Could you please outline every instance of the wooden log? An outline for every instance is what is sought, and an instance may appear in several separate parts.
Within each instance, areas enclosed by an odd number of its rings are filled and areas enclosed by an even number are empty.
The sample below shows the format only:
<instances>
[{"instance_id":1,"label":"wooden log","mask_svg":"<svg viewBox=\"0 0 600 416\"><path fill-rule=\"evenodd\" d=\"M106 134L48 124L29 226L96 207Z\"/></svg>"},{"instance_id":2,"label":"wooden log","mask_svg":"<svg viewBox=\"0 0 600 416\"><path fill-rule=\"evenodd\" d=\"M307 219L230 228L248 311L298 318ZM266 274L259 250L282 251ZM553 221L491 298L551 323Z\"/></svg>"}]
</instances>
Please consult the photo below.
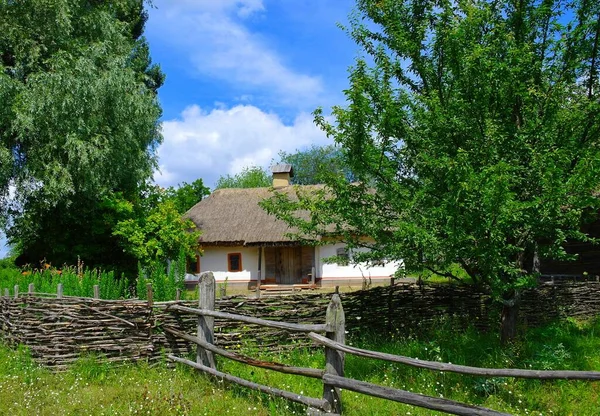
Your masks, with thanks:
<instances>
[{"instance_id":1,"label":"wooden log","mask_svg":"<svg viewBox=\"0 0 600 416\"><path fill-rule=\"evenodd\" d=\"M174 361L182 363L212 375L216 377L251 389L257 390L270 395L283 398L311 407L328 411L330 410L329 403L321 399L316 399L299 394L259 384L224 373L198 363L169 354L168 358Z\"/></svg>"},{"instance_id":2,"label":"wooden log","mask_svg":"<svg viewBox=\"0 0 600 416\"><path fill-rule=\"evenodd\" d=\"M180 301L181 299L181 289L177 288L176 291L176 301Z\"/></svg>"},{"instance_id":3,"label":"wooden log","mask_svg":"<svg viewBox=\"0 0 600 416\"><path fill-rule=\"evenodd\" d=\"M339 294L338 295L336 286L336 292L332 297L326 313L326 323L329 329L326 333L326 338L341 344L345 344L345 317ZM326 363L325 374L333 375L343 377L344 375L344 353L338 350L332 348L326 347L325 352ZM341 392L336 386L324 382L323 399L328 402L333 412L341 414L342 410Z\"/></svg>"},{"instance_id":4,"label":"wooden log","mask_svg":"<svg viewBox=\"0 0 600 416\"><path fill-rule=\"evenodd\" d=\"M215 304L215 287L216 283L212 272L204 272L199 277L198 289L199 291L199 308L205 310L214 310ZM197 334L198 338L208 344L214 344L214 318L206 315L198 315ZM197 363L211 368L216 370L216 363L215 358L212 352L198 345L196 359Z\"/></svg>"},{"instance_id":5,"label":"wooden log","mask_svg":"<svg viewBox=\"0 0 600 416\"><path fill-rule=\"evenodd\" d=\"M148 283L147 286L147 304L150 309L153 305L153 291L151 283Z\"/></svg>"},{"instance_id":6,"label":"wooden log","mask_svg":"<svg viewBox=\"0 0 600 416\"><path fill-rule=\"evenodd\" d=\"M28 294L33 294L35 290L35 286L34 283L30 283L28 286Z\"/></svg>"},{"instance_id":7,"label":"wooden log","mask_svg":"<svg viewBox=\"0 0 600 416\"><path fill-rule=\"evenodd\" d=\"M347 353L364 357L400 363L415 367L428 369L437 371L452 372L461 374L494 377L510 377L536 379L563 379L596 381L600 380L600 372L590 371L579 371L561 370L553 371L510 369L495 369L474 367L422 360L385 353L366 350L341 344L315 333L309 333L308 336L318 343L330 348Z\"/></svg>"},{"instance_id":8,"label":"wooden log","mask_svg":"<svg viewBox=\"0 0 600 416\"><path fill-rule=\"evenodd\" d=\"M240 354L217 347L204 341L197 337L194 337L169 327L164 327L165 331L201 346L201 347L214 353L225 357L229 359L256 367L269 369L278 372L303 376L321 379L325 371L319 369L300 367L295 367L273 362L268 362L251 358Z\"/></svg>"},{"instance_id":9,"label":"wooden log","mask_svg":"<svg viewBox=\"0 0 600 416\"><path fill-rule=\"evenodd\" d=\"M481 407L465 404L447 399L427 396L402 390L381 386L374 384L329 374L323 375L323 381L330 385L368 395L411 405L432 410L443 411L451 414L467 416L511 416L508 414Z\"/></svg>"},{"instance_id":10,"label":"wooden log","mask_svg":"<svg viewBox=\"0 0 600 416\"><path fill-rule=\"evenodd\" d=\"M172 310L194 314L202 316L203 315L219 318L244 322L269 327L284 329L289 331L306 332L326 332L329 327L325 324L297 324L268 320L223 312L191 308L174 304L168 306L166 310Z\"/></svg>"},{"instance_id":11,"label":"wooden log","mask_svg":"<svg viewBox=\"0 0 600 416\"><path fill-rule=\"evenodd\" d=\"M99 285L93 285L93 298L96 299L100 299L100 290Z\"/></svg>"},{"instance_id":12,"label":"wooden log","mask_svg":"<svg viewBox=\"0 0 600 416\"><path fill-rule=\"evenodd\" d=\"M62 299L63 297L63 284L61 283L60 282L57 286L57 299Z\"/></svg>"}]
</instances>

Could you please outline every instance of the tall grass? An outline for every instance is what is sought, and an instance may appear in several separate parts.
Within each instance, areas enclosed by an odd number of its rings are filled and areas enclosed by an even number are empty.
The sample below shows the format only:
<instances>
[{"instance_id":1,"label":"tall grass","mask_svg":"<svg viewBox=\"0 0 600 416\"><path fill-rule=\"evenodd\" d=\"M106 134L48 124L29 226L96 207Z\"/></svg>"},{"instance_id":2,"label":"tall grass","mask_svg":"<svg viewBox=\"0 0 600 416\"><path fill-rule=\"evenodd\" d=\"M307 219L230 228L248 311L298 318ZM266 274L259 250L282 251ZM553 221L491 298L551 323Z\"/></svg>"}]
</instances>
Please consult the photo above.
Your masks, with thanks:
<instances>
[{"instance_id":1,"label":"tall grass","mask_svg":"<svg viewBox=\"0 0 600 416\"><path fill-rule=\"evenodd\" d=\"M37 414L43 415L64 414L113 415L153 414L168 415L218 415L235 414L278 415L306 414L302 406L201 375L186 367L168 368L164 362L152 368L146 364L118 366L96 362L93 357L84 357L66 373L54 374L34 364L25 349L9 350L0 344L0 414L20 415ZM349 343L358 347L430 360L477 366L543 369L571 369L600 371L600 318L584 322L570 319L528 331L520 341L507 347L501 347L495 334L478 332L473 329L457 332L450 322L442 322L431 330L407 337L400 333L388 338L377 334L368 334L350 339ZM438 372L346 355L346 376L353 378L437 397L443 397L518 415L597 415L600 401L599 382L522 380L511 378L485 378ZM218 358L218 369L256 382L318 398L322 395L323 384L318 380L273 372ZM440 415L435 412L343 390L342 395L345 415ZM317 349L295 348L288 352L274 353L248 339L242 352L257 358L299 366L324 368L324 351Z\"/></svg>"},{"instance_id":2,"label":"tall grass","mask_svg":"<svg viewBox=\"0 0 600 416\"><path fill-rule=\"evenodd\" d=\"M18 284L20 292L26 292L30 282L34 284L35 292L42 293L56 293L58 284L63 284L63 294L67 296L92 297L94 293L94 286L99 285L100 299L116 299L137 297L141 299L146 299L146 284L150 282L153 286L153 300L158 301L175 300L177 289L184 290L185 266L185 257L180 256L176 261L172 261L167 273L164 264L158 262L145 268L139 267L138 277L133 281L124 276L115 276L114 272L95 269L86 269L80 263L76 266L68 266L58 269L42 264L40 268L34 269L21 269L3 262L0 268L0 291L8 287L10 295L14 295L14 287Z\"/></svg>"}]
</instances>

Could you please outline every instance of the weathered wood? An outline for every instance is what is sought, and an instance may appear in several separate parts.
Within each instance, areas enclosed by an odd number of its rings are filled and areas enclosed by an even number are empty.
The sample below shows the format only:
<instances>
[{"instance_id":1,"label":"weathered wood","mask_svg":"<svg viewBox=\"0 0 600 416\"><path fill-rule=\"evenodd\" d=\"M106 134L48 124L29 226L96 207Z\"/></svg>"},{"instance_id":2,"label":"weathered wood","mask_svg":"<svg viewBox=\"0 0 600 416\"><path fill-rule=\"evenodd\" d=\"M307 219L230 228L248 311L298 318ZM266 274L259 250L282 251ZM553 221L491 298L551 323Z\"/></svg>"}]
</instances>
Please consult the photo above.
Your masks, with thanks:
<instances>
[{"instance_id":1,"label":"weathered wood","mask_svg":"<svg viewBox=\"0 0 600 416\"><path fill-rule=\"evenodd\" d=\"M100 297L100 290L99 285L94 285L93 288L93 298L95 299L99 299Z\"/></svg>"},{"instance_id":2,"label":"weathered wood","mask_svg":"<svg viewBox=\"0 0 600 416\"><path fill-rule=\"evenodd\" d=\"M177 288L176 291L176 301L180 301L181 299L181 293L182 293L181 289Z\"/></svg>"},{"instance_id":3,"label":"weathered wood","mask_svg":"<svg viewBox=\"0 0 600 416\"><path fill-rule=\"evenodd\" d=\"M347 353L368 358L377 359L405 364L410 366L437 371L452 372L461 374L482 376L489 377L510 377L536 379L563 379L597 381L600 380L600 372L590 371L579 371L561 370L553 371L513 369L499 369L483 368L436 362L416 359L408 357L366 350L342 344L334 341L315 333L309 333L308 336L318 343L330 348Z\"/></svg>"},{"instance_id":4,"label":"weathered wood","mask_svg":"<svg viewBox=\"0 0 600 416\"><path fill-rule=\"evenodd\" d=\"M319 369L300 367L295 367L273 362L269 362L255 359L227 350L217 347L202 340L200 338L189 335L170 327L163 327L167 332L199 345L203 348L217 354L232 360L236 361L256 367L269 369L278 372L303 376L321 379L325 371Z\"/></svg>"},{"instance_id":5,"label":"weathered wood","mask_svg":"<svg viewBox=\"0 0 600 416\"><path fill-rule=\"evenodd\" d=\"M9 297L10 295L9 290L10 289L6 288L4 290L4 295L5 297Z\"/></svg>"},{"instance_id":6,"label":"weathered wood","mask_svg":"<svg viewBox=\"0 0 600 416\"><path fill-rule=\"evenodd\" d=\"M291 401L311 407L328 411L330 410L329 403L321 399L316 399L299 394L251 382L247 380L224 373L207 366L169 354L168 358L174 361L182 363L212 375L216 377L245 387L266 393L272 396L281 397Z\"/></svg>"},{"instance_id":7,"label":"weathered wood","mask_svg":"<svg viewBox=\"0 0 600 416\"><path fill-rule=\"evenodd\" d=\"M20 286L16 285L14 287L14 298L17 299L19 295L19 287Z\"/></svg>"},{"instance_id":8,"label":"weathered wood","mask_svg":"<svg viewBox=\"0 0 600 416\"><path fill-rule=\"evenodd\" d=\"M61 283L60 282L57 286L57 299L62 299L63 297L63 284Z\"/></svg>"},{"instance_id":9,"label":"weathered wood","mask_svg":"<svg viewBox=\"0 0 600 416\"><path fill-rule=\"evenodd\" d=\"M199 293L199 308L205 310L214 310L215 306L215 280L212 272L205 272L200 275L198 287ZM206 315L198 315L197 335L199 339L209 344L214 344L214 318ZM215 370L216 366L215 358L212 352L198 345L196 359L197 363L202 364Z\"/></svg>"},{"instance_id":10,"label":"weathered wood","mask_svg":"<svg viewBox=\"0 0 600 416\"><path fill-rule=\"evenodd\" d=\"M173 310L203 316L203 315L218 318L228 319L238 321L269 327L283 329L291 331L304 332L326 332L329 327L325 324L296 324L262 319L253 317L203 309L196 309L174 304L167 307L167 310Z\"/></svg>"},{"instance_id":11,"label":"weathered wood","mask_svg":"<svg viewBox=\"0 0 600 416\"><path fill-rule=\"evenodd\" d=\"M336 292L332 297L326 313L326 323L329 328L325 337L339 344L345 344L345 317L339 294L337 294L337 286ZM344 376L344 353L338 350L326 346L325 350L326 366L325 371L326 375ZM341 392L336 386L324 382L323 399L329 403L333 412L342 414L342 409Z\"/></svg>"},{"instance_id":12,"label":"weathered wood","mask_svg":"<svg viewBox=\"0 0 600 416\"><path fill-rule=\"evenodd\" d=\"M152 285L151 283L147 283L147 301L148 307L152 307L153 305L153 290Z\"/></svg>"},{"instance_id":13,"label":"weathered wood","mask_svg":"<svg viewBox=\"0 0 600 416\"><path fill-rule=\"evenodd\" d=\"M28 286L28 294L33 294L35 291L35 287L34 283L30 283Z\"/></svg>"},{"instance_id":14,"label":"weathered wood","mask_svg":"<svg viewBox=\"0 0 600 416\"><path fill-rule=\"evenodd\" d=\"M329 374L323 375L323 381L330 385L360 393L389 400L395 401L427 409L441 411L456 415L471 416L511 416L508 414L481 407L469 405L447 399L427 396L402 390L381 386L374 384Z\"/></svg>"}]
</instances>

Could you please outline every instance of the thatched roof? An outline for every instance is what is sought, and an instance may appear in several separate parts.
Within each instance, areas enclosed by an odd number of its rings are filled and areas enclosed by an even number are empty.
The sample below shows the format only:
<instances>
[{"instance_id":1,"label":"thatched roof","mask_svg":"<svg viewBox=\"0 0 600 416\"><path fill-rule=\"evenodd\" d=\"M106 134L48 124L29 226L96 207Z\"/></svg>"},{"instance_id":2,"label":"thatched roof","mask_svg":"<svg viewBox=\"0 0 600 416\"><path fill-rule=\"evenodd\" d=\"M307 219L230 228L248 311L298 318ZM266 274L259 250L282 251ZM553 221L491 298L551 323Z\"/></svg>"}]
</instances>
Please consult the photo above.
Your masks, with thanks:
<instances>
[{"instance_id":1,"label":"thatched roof","mask_svg":"<svg viewBox=\"0 0 600 416\"><path fill-rule=\"evenodd\" d=\"M204 245L250 245L289 244L294 242L286 234L295 231L284 222L270 215L259 206L259 202L273 196L269 188L234 188L216 190L211 195L199 202L186 213L183 217L191 219L202 233L199 242ZM294 186L277 188L277 192L287 192L291 198L295 198ZM322 188L319 184L314 186L302 186L303 190Z\"/></svg>"}]
</instances>

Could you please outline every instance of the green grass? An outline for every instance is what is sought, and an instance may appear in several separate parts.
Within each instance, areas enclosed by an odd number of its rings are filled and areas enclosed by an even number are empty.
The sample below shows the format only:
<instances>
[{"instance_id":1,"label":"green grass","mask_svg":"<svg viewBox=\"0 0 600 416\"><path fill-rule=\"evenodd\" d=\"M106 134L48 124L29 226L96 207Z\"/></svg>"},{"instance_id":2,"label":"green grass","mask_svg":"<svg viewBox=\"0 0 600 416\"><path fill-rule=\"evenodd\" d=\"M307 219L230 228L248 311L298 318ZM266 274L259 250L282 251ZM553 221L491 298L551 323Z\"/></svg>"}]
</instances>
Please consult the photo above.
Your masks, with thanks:
<instances>
[{"instance_id":1,"label":"green grass","mask_svg":"<svg viewBox=\"0 0 600 416\"><path fill-rule=\"evenodd\" d=\"M83 359L68 372L55 374L36 366L23 348L15 351L0 346L0 414L20 415L37 414L58 415L62 414L119 415L147 414L154 415L219 415L234 414L281 415L304 414L304 407L233 385L220 383L184 367L168 368L164 363L152 368L144 364L120 366L96 364L91 358ZM501 367L547 369L600 370L600 319L584 322L570 319L528 331L520 341L507 347L500 347L496 334L482 334L472 330L453 332L451 322L443 322L431 331L406 338L399 334L383 339L375 334L365 334L362 339L351 339L348 343L364 348L430 360L485 367ZM597 415L600 401L600 382L519 380L511 378L483 378L431 371L346 355L346 376L437 397L443 397L519 415ZM314 397L322 397L322 383L318 380L292 376L246 366L219 358L218 365L220 370L260 383ZM345 391L342 395L345 415L435 415L431 411ZM298 366L324 368L324 355L322 350L295 349L287 353L268 354L259 346L247 342L243 351L251 356Z\"/></svg>"}]
</instances>

